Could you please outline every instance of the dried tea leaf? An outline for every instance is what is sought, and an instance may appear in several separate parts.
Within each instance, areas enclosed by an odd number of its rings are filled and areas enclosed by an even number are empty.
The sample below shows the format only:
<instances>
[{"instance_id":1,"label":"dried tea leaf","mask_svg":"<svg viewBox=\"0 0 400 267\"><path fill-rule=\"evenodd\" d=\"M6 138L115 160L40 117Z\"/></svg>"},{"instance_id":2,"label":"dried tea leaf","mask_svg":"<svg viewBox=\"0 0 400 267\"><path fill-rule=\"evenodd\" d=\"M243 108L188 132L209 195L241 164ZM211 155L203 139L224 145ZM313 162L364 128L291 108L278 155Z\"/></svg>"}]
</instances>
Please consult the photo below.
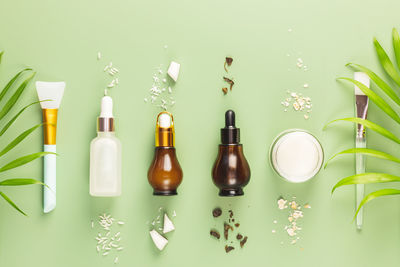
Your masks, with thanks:
<instances>
[{"instance_id":1,"label":"dried tea leaf","mask_svg":"<svg viewBox=\"0 0 400 267\"><path fill-rule=\"evenodd\" d=\"M224 236L227 241L228 239L228 234L229 230L233 230L232 231L234 230L232 226L225 222L224 223Z\"/></svg>"},{"instance_id":2,"label":"dried tea leaf","mask_svg":"<svg viewBox=\"0 0 400 267\"><path fill-rule=\"evenodd\" d=\"M228 253L233 250L234 250L234 247L226 245L225 248L226 253Z\"/></svg>"},{"instance_id":3,"label":"dried tea leaf","mask_svg":"<svg viewBox=\"0 0 400 267\"><path fill-rule=\"evenodd\" d=\"M219 240L220 239L220 235L218 231L216 230L210 230L210 235L218 239Z\"/></svg>"},{"instance_id":4,"label":"dried tea leaf","mask_svg":"<svg viewBox=\"0 0 400 267\"><path fill-rule=\"evenodd\" d=\"M239 232L236 237L238 239L236 240L241 240L243 237Z\"/></svg>"},{"instance_id":5,"label":"dried tea leaf","mask_svg":"<svg viewBox=\"0 0 400 267\"><path fill-rule=\"evenodd\" d=\"M236 223L235 226L237 228L241 225L238 223Z\"/></svg>"},{"instance_id":6,"label":"dried tea leaf","mask_svg":"<svg viewBox=\"0 0 400 267\"><path fill-rule=\"evenodd\" d=\"M233 62L233 58L229 57L226 57L225 61L224 66L225 71L228 72L228 70L226 66L231 66L232 62Z\"/></svg>"},{"instance_id":7,"label":"dried tea leaf","mask_svg":"<svg viewBox=\"0 0 400 267\"><path fill-rule=\"evenodd\" d=\"M228 92L228 88L224 87L223 89L222 87L222 90L225 96Z\"/></svg>"},{"instance_id":8,"label":"dried tea leaf","mask_svg":"<svg viewBox=\"0 0 400 267\"><path fill-rule=\"evenodd\" d=\"M230 89L231 91L234 84L234 81L233 80L226 77L223 77L224 81L228 83L229 85L230 83Z\"/></svg>"},{"instance_id":9,"label":"dried tea leaf","mask_svg":"<svg viewBox=\"0 0 400 267\"><path fill-rule=\"evenodd\" d=\"M234 215L232 210L227 211L229 212L229 217L232 218L233 216Z\"/></svg>"},{"instance_id":10,"label":"dried tea leaf","mask_svg":"<svg viewBox=\"0 0 400 267\"><path fill-rule=\"evenodd\" d=\"M243 247L247 241L248 237L246 235L240 242L240 247L243 248Z\"/></svg>"},{"instance_id":11,"label":"dried tea leaf","mask_svg":"<svg viewBox=\"0 0 400 267\"><path fill-rule=\"evenodd\" d=\"M232 66L231 65L233 61L233 58L229 57L226 57L226 63L228 66Z\"/></svg>"},{"instance_id":12,"label":"dried tea leaf","mask_svg":"<svg viewBox=\"0 0 400 267\"><path fill-rule=\"evenodd\" d=\"M212 216L216 218L222 215L222 211L221 208L218 207L214 209L212 213L214 215Z\"/></svg>"}]
</instances>

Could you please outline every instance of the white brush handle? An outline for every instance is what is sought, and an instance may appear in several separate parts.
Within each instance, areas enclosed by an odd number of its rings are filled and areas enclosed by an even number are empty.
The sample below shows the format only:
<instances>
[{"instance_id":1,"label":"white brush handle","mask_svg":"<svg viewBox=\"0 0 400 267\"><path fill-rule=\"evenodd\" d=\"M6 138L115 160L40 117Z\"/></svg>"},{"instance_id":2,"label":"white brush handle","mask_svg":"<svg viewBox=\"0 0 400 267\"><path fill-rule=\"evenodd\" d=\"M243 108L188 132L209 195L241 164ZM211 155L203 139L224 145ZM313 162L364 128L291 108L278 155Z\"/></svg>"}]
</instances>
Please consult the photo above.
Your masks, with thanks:
<instances>
[{"instance_id":1,"label":"white brush handle","mask_svg":"<svg viewBox=\"0 0 400 267\"><path fill-rule=\"evenodd\" d=\"M44 213L47 213L55 209L56 205L56 154L49 154L44 156L44 183L50 188L44 187L43 201L43 205ZM56 153L56 145L44 145L44 152L51 152Z\"/></svg>"},{"instance_id":2,"label":"white brush handle","mask_svg":"<svg viewBox=\"0 0 400 267\"><path fill-rule=\"evenodd\" d=\"M356 174L366 173L365 172L365 155L358 153L356 153ZM357 184L356 187L356 211L364 197L365 184ZM361 208L356 218L356 225L357 229L361 229L362 228L363 220L363 208ZM359 138L356 138L356 148L366 148L366 139L365 137L361 138L357 137Z\"/></svg>"}]
</instances>

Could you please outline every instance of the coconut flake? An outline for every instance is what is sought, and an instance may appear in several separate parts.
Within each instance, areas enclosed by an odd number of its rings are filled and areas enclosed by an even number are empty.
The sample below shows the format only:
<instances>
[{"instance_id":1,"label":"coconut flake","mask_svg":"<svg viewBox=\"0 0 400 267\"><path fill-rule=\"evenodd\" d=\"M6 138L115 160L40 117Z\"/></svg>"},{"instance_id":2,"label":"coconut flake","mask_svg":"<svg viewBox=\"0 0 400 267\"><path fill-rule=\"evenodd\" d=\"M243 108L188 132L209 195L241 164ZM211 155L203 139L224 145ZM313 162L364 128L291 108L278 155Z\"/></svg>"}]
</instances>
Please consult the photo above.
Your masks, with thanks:
<instances>
[{"instance_id":1,"label":"coconut flake","mask_svg":"<svg viewBox=\"0 0 400 267\"><path fill-rule=\"evenodd\" d=\"M164 234L175 230L174 224L172 222L167 215L167 212L166 214L165 212L164 217L163 232Z\"/></svg>"},{"instance_id":2,"label":"coconut flake","mask_svg":"<svg viewBox=\"0 0 400 267\"><path fill-rule=\"evenodd\" d=\"M153 231L150 231L150 235L156 247L161 251L164 249L168 242L169 241L155 230L151 230Z\"/></svg>"},{"instance_id":3,"label":"coconut flake","mask_svg":"<svg viewBox=\"0 0 400 267\"><path fill-rule=\"evenodd\" d=\"M167 72L170 77L176 82L178 78L180 69L180 64L176 62L172 61L170 64Z\"/></svg>"}]
</instances>

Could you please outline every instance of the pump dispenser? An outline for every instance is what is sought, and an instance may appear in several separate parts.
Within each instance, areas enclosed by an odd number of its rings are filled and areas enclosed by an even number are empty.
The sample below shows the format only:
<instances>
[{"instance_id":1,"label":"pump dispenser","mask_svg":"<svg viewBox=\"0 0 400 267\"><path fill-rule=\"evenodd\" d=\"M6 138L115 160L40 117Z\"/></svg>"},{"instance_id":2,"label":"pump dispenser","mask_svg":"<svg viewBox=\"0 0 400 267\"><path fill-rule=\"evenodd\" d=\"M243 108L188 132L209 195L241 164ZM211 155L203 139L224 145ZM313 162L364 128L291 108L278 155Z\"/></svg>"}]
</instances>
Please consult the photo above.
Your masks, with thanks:
<instances>
[{"instance_id":1,"label":"pump dispenser","mask_svg":"<svg viewBox=\"0 0 400 267\"><path fill-rule=\"evenodd\" d=\"M183 173L177 158L175 149L174 124L173 117L171 113L165 111L160 113L157 117L155 137L155 151L153 160L148 171L148 181L154 190L153 195L169 196L173 195L177 195L177 188L182 181Z\"/></svg>"},{"instance_id":2,"label":"pump dispenser","mask_svg":"<svg viewBox=\"0 0 400 267\"><path fill-rule=\"evenodd\" d=\"M98 196L109 197L121 195L121 144L115 135L113 111L113 102L111 96L104 96L101 101L101 111L97 123L97 130L98 134L96 138L92 140L90 148L90 194L93 196Z\"/></svg>"},{"instance_id":3,"label":"pump dispenser","mask_svg":"<svg viewBox=\"0 0 400 267\"><path fill-rule=\"evenodd\" d=\"M221 129L221 143L219 147L218 155L212 170L212 178L215 185L220 189L219 196L240 196L244 194L243 187L247 185L250 179L250 167L243 153L243 147L240 143L240 129L235 127L235 112L229 109L225 114L225 127Z\"/></svg>"}]
</instances>

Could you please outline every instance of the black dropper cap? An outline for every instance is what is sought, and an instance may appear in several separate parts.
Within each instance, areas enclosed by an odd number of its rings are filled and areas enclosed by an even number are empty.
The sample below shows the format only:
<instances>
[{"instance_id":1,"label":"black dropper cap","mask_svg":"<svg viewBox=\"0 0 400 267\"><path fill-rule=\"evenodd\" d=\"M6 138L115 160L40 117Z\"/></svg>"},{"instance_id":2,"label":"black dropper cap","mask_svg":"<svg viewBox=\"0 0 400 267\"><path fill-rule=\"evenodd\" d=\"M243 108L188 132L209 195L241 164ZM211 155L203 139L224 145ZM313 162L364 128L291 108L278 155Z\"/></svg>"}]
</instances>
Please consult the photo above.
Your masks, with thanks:
<instances>
[{"instance_id":1,"label":"black dropper cap","mask_svg":"<svg viewBox=\"0 0 400 267\"><path fill-rule=\"evenodd\" d=\"M221 143L224 144L239 144L240 140L240 129L235 127L235 112L232 110L227 110L225 114L225 128L221 128Z\"/></svg>"}]
</instances>

